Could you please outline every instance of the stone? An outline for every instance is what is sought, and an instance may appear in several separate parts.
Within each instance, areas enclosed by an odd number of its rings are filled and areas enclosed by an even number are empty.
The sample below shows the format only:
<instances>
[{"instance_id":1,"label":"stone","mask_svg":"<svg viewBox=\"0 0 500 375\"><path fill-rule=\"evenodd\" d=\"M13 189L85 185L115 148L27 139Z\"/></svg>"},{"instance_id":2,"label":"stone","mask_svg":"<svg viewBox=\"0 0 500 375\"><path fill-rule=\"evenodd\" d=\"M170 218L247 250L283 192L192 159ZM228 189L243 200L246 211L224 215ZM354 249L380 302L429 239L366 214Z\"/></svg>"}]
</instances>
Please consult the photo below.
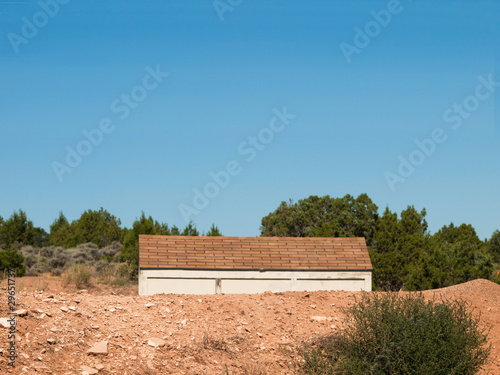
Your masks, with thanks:
<instances>
[{"instance_id":1,"label":"stone","mask_svg":"<svg viewBox=\"0 0 500 375\"><path fill-rule=\"evenodd\" d=\"M166 342L166 341L159 338L150 338L148 341L148 345L152 346L153 347L161 347L165 346Z\"/></svg>"},{"instance_id":2,"label":"stone","mask_svg":"<svg viewBox=\"0 0 500 375\"><path fill-rule=\"evenodd\" d=\"M2 326L4 328L9 328L10 326L10 322L9 324L8 318L0 318L0 326Z\"/></svg>"},{"instance_id":3,"label":"stone","mask_svg":"<svg viewBox=\"0 0 500 375\"><path fill-rule=\"evenodd\" d=\"M76 309L76 307L74 306L69 306L69 309L73 311L77 310Z\"/></svg>"},{"instance_id":4,"label":"stone","mask_svg":"<svg viewBox=\"0 0 500 375\"><path fill-rule=\"evenodd\" d=\"M47 341L50 345L54 345L56 342L56 340L52 338L48 338L50 339L47 339Z\"/></svg>"},{"instance_id":5,"label":"stone","mask_svg":"<svg viewBox=\"0 0 500 375\"><path fill-rule=\"evenodd\" d=\"M100 364L97 364L96 367L97 370L100 371L104 369L104 365Z\"/></svg>"},{"instance_id":6,"label":"stone","mask_svg":"<svg viewBox=\"0 0 500 375\"><path fill-rule=\"evenodd\" d=\"M87 354L92 354L97 355L101 354L106 355L108 354L107 347L107 341L102 341L97 343L87 351Z\"/></svg>"},{"instance_id":7,"label":"stone","mask_svg":"<svg viewBox=\"0 0 500 375\"><path fill-rule=\"evenodd\" d=\"M85 365L82 366L82 371L85 372L86 372L90 375L94 375L98 373L98 370L97 370Z\"/></svg>"},{"instance_id":8,"label":"stone","mask_svg":"<svg viewBox=\"0 0 500 375\"><path fill-rule=\"evenodd\" d=\"M311 320L320 322L325 321L329 318L322 316L311 316Z\"/></svg>"},{"instance_id":9,"label":"stone","mask_svg":"<svg viewBox=\"0 0 500 375\"><path fill-rule=\"evenodd\" d=\"M64 312L68 312L69 310L67 306L61 306L60 309L61 310Z\"/></svg>"},{"instance_id":10,"label":"stone","mask_svg":"<svg viewBox=\"0 0 500 375\"><path fill-rule=\"evenodd\" d=\"M156 305L152 303L148 303L144 306L147 308L150 308L151 307Z\"/></svg>"},{"instance_id":11,"label":"stone","mask_svg":"<svg viewBox=\"0 0 500 375\"><path fill-rule=\"evenodd\" d=\"M14 311L14 315L15 314L18 316L24 316L28 315L28 311L24 309L22 309Z\"/></svg>"}]
</instances>

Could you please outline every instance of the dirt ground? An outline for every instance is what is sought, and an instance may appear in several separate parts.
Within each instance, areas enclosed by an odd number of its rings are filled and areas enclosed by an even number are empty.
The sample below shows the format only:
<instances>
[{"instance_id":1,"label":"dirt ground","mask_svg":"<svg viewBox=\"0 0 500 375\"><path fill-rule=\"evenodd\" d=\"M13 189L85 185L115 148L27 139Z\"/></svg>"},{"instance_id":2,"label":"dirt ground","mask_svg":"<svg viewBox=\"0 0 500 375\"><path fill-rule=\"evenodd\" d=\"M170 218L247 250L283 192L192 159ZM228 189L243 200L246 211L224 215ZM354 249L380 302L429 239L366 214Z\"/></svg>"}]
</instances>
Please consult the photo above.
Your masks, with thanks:
<instances>
[{"instance_id":1,"label":"dirt ground","mask_svg":"<svg viewBox=\"0 0 500 375\"><path fill-rule=\"evenodd\" d=\"M137 296L137 286L112 288L107 286L93 286L84 291L64 287L60 281L46 277L24 277L16 280L17 296L17 309L27 309L27 315L17 318L17 356L15 369L8 366L8 328L0 327L0 374L155 374L246 374L250 375L271 374L293 374L291 351L303 342L341 329L343 317L340 308L352 304L361 292L297 292L206 296L186 295L173 295ZM443 289L425 292L426 297L466 299L481 316L482 323L491 328L492 355L484 373L500 374L500 286L484 279ZM6 283L5 279L0 285L0 318L8 318ZM87 351L97 343L105 346L107 342L107 354L92 354Z\"/></svg>"}]
</instances>

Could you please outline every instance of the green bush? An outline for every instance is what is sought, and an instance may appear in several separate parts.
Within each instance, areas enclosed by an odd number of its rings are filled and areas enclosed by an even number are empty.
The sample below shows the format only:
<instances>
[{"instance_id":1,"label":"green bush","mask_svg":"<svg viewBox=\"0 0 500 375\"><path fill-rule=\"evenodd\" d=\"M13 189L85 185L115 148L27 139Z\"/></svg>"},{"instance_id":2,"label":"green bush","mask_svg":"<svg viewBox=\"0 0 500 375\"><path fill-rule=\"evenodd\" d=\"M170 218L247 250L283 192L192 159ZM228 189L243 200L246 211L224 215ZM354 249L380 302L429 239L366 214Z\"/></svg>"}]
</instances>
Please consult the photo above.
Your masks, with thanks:
<instances>
[{"instance_id":1,"label":"green bush","mask_svg":"<svg viewBox=\"0 0 500 375\"><path fill-rule=\"evenodd\" d=\"M340 334L324 337L315 343L303 347L300 351L304 360L298 367L302 374L427 374L441 375L458 374L463 375L476 374L485 363L491 350L487 343L487 332L480 326L478 317L474 317L468 309L469 305L462 301L426 301L421 294L410 294L403 297L397 293L365 294L356 304L344 310L347 317L347 326Z\"/></svg>"},{"instance_id":2,"label":"green bush","mask_svg":"<svg viewBox=\"0 0 500 375\"><path fill-rule=\"evenodd\" d=\"M0 271L7 271L11 269L15 270L16 276L20 277L26 275L26 267L23 263L25 258L21 253L16 250L10 249L6 249L4 250L0 250Z\"/></svg>"}]
</instances>

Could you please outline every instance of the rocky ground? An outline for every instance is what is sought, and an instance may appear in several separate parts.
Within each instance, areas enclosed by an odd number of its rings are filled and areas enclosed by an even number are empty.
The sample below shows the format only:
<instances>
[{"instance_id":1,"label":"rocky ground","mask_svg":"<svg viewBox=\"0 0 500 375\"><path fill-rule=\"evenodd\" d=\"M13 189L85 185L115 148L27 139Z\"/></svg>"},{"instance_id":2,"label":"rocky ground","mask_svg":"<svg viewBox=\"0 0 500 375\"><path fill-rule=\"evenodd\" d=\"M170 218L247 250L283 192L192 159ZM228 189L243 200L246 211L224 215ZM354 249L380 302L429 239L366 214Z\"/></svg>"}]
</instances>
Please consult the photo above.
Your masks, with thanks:
<instances>
[{"instance_id":1,"label":"rocky ground","mask_svg":"<svg viewBox=\"0 0 500 375\"><path fill-rule=\"evenodd\" d=\"M8 328L0 328L0 373L15 374L244 374L252 375L269 374L293 374L293 350L301 343L341 329L343 318L340 308L353 303L358 292L299 292L229 295L194 296L190 295L160 295L141 297L136 295L137 286L117 288L98 286L87 290L65 289L58 280L34 278L17 279L17 309L27 310L17 318L17 361L14 369L8 366ZM492 354L485 373L500 374L500 286L485 280L478 280L439 290L424 292L427 298L460 298L469 301L481 316L482 322L491 329ZM0 285L0 317L8 318L6 283L5 279Z\"/></svg>"}]
</instances>

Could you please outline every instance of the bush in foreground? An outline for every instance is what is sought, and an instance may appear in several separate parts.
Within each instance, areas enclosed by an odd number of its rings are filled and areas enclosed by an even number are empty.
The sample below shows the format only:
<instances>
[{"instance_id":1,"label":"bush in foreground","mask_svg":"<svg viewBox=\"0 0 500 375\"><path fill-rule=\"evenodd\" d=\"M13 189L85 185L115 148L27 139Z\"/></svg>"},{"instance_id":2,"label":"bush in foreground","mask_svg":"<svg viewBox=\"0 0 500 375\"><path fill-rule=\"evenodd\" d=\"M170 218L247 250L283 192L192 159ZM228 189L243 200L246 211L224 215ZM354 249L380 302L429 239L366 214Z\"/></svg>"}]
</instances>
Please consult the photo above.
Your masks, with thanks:
<instances>
[{"instance_id":1,"label":"bush in foreground","mask_svg":"<svg viewBox=\"0 0 500 375\"><path fill-rule=\"evenodd\" d=\"M344 310L348 319L347 327L341 334L324 337L312 345L305 346L301 351L304 361L299 365L301 373L306 374L445 374L476 374L485 363L491 350L487 343L487 333L479 324L479 318L473 316L464 301L426 301L421 294L413 294L402 296L396 293L387 294L364 294L356 304Z\"/></svg>"}]
</instances>

